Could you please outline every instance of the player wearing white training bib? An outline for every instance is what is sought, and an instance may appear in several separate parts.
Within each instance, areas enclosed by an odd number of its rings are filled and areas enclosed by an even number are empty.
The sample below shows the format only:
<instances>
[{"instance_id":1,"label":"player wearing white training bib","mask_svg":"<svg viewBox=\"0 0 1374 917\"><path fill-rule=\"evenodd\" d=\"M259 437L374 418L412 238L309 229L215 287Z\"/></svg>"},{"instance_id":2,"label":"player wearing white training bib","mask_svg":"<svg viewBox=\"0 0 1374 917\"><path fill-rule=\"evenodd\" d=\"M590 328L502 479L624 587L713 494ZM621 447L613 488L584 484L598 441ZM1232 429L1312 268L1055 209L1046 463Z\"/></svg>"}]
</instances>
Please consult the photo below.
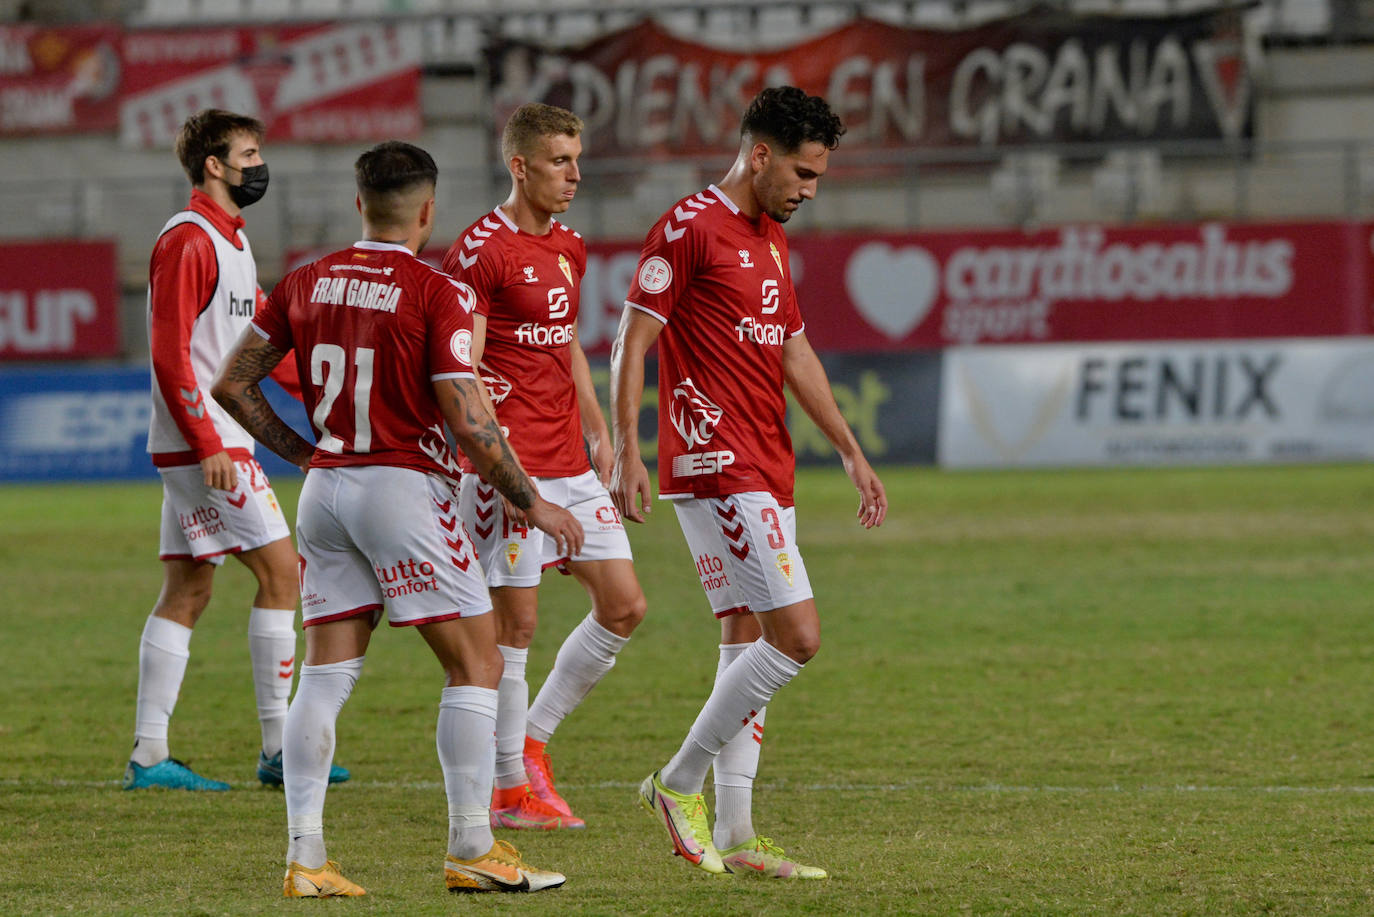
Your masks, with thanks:
<instances>
[{"instance_id":1,"label":"player wearing white training bib","mask_svg":"<svg viewBox=\"0 0 1374 917\"><path fill-rule=\"evenodd\" d=\"M169 755L168 729L188 660L191 630L209 603L215 568L230 554L246 564L259 583L247 626L263 744L256 771L261 782L280 785L281 736L294 669L295 556L287 525L265 473L253 457L253 439L207 395L220 361L252 318L260 294L255 265L240 212L266 191L267 173L259 151L263 126L252 118L209 109L189 118L179 133L176 153L193 185L189 207L166 221L151 256L147 316L152 367L152 408L147 448L164 482L159 554L163 567L163 588L141 637L135 743L123 780L126 790L157 786L199 790L228 790L230 784L203 778ZM278 378L290 391L298 388L294 372L288 367ZM330 779L347 780L347 771L336 767Z\"/></svg>"},{"instance_id":2,"label":"player wearing white training bib","mask_svg":"<svg viewBox=\"0 0 1374 917\"><path fill-rule=\"evenodd\" d=\"M785 426L784 384L840 453L861 498L859 520L866 528L881 524L886 512L885 492L834 401L824 370L804 334L781 225L815 190L844 128L824 101L791 87L765 89L754 99L743 117L738 157L722 181L670 208L647 235L612 355L612 393L617 452L611 490L623 518L642 523L652 495L637 436L646 352L659 343L659 474L661 495L672 500L710 606L723 625L716 684L676 755L640 785L640 801L665 823L676 852L703 870L789 878L825 878L825 870L796 862L753 828L751 805L767 704L819 648L819 618L796 537L791 440ZM701 791L707 771L714 771L717 817L712 831Z\"/></svg>"},{"instance_id":3,"label":"player wearing white training bib","mask_svg":"<svg viewBox=\"0 0 1374 917\"><path fill-rule=\"evenodd\" d=\"M509 198L462 233L446 255L443 268L472 286L477 295L473 350L491 407L524 467L534 477L542 497L574 513L587 535L577 556L561 555L546 537L509 511L492 486L465 463L462 487L462 517L478 541L497 618L498 640L505 663L499 695L493 824L499 827L549 829L586 827L556 789L546 745L555 730L611 667L645 612L645 600L634 572L628 538L605 483L611 460L609 436L577 333L580 290L586 265L586 246L580 235L552 218L569 208L579 181L581 119L561 108L532 102L514 111L503 130L502 149L512 180ZM526 660L538 619L538 587L543 569L552 566L575 577L587 591L593 608L562 643L554 666L531 706L525 674Z\"/></svg>"}]
</instances>

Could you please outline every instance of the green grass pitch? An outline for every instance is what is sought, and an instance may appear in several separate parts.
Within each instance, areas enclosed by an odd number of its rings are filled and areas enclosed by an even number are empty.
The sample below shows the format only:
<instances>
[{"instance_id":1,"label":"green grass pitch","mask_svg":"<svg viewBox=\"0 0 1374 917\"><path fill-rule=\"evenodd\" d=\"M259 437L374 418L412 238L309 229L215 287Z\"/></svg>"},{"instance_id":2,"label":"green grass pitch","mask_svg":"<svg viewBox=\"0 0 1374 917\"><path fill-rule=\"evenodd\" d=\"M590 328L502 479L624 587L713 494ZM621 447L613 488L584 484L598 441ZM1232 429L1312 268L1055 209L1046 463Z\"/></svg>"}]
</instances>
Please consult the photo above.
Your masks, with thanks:
<instances>
[{"instance_id":1,"label":"green grass pitch","mask_svg":"<svg viewBox=\"0 0 1374 917\"><path fill-rule=\"evenodd\" d=\"M254 782L258 738L244 632L252 578L231 561L192 643L192 658L172 728L172 752L236 787L230 794L123 793L118 782L131 740L139 633L160 582L155 556L159 493L156 484L0 488L0 914L397 914L508 913L588 915L983 914L1374 914L1374 618L1374 475L1365 466L951 474L928 469L886 469L891 514L883 529L864 533L852 520L857 498L839 469L802 472L798 487L800 540L823 619L822 652L771 706L755 809L756 825L802 859L830 869L829 882L801 884L705 876L670 855L665 833L635 805L635 786L674 751L713 681L718 637L670 508L658 503L649 525L631 530L650 613L616 667L550 744L563 790L590 826L587 832L510 836L533 862L568 873L564 889L532 896L448 897L441 886L446 814L433 733L442 674L415 633L383 628L339 725L338 757L355 779L330 791L325 819L330 852L371 894L357 901L307 902L280 900L285 834L283 796ZM536 689L561 638L588 609L575 583L549 573L530 671ZM278 493L293 516L297 484L279 481Z\"/></svg>"}]
</instances>

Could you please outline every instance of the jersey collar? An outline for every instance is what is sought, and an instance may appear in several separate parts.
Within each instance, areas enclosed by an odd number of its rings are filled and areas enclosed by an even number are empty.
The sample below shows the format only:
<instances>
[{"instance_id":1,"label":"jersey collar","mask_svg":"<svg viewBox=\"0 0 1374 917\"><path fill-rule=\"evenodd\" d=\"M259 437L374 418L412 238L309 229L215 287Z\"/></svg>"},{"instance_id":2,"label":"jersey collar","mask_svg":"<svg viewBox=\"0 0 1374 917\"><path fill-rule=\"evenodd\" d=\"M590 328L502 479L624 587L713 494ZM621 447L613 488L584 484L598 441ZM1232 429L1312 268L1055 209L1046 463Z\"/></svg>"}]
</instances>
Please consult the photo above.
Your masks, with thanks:
<instances>
[{"instance_id":1,"label":"jersey collar","mask_svg":"<svg viewBox=\"0 0 1374 917\"><path fill-rule=\"evenodd\" d=\"M735 203L713 183L709 185L707 190L725 205L732 212L738 215L740 214L739 209Z\"/></svg>"},{"instance_id":2,"label":"jersey collar","mask_svg":"<svg viewBox=\"0 0 1374 917\"><path fill-rule=\"evenodd\" d=\"M359 249L370 251L392 251L406 254L415 257L415 254L405 245L398 243L382 242L366 240L360 240L354 243L353 247Z\"/></svg>"},{"instance_id":3,"label":"jersey collar","mask_svg":"<svg viewBox=\"0 0 1374 917\"><path fill-rule=\"evenodd\" d=\"M236 233L246 225L242 217L232 217L209 195L198 189L192 189L188 209L202 216L229 241L239 248Z\"/></svg>"},{"instance_id":4,"label":"jersey collar","mask_svg":"<svg viewBox=\"0 0 1374 917\"><path fill-rule=\"evenodd\" d=\"M492 210L493 216L504 224L514 233L520 233L519 228L503 210L498 206Z\"/></svg>"}]
</instances>

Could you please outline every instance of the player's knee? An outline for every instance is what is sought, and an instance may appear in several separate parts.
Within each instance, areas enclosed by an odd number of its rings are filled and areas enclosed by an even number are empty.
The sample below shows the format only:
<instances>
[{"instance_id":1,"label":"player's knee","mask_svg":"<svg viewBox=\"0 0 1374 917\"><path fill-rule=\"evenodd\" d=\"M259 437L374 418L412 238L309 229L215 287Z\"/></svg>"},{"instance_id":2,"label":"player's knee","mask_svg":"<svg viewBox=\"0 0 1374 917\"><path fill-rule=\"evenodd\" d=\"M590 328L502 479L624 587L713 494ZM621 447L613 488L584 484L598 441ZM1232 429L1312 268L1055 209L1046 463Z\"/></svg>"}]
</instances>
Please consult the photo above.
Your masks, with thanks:
<instances>
[{"instance_id":1,"label":"player's knee","mask_svg":"<svg viewBox=\"0 0 1374 917\"><path fill-rule=\"evenodd\" d=\"M820 633L799 633L789 635L778 648L782 652L790 658L800 664L804 664L812 659L818 653L820 646Z\"/></svg>"},{"instance_id":2,"label":"player's knee","mask_svg":"<svg viewBox=\"0 0 1374 917\"><path fill-rule=\"evenodd\" d=\"M174 589L164 589L153 610L154 615L166 618L191 627L209 605L212 592L210 584L186 583Z\"/></svg>"},{"instance_id":3,"label":"player's knee","mask_svg":"<svg viewBox=\"0 0 1374 917\"><path fill-rule=\"evenodd\" d=\"M609 603L603 608L598 608L596 617L599 624L619 637L629 637L644 618L647 610L647 601L641 590L620 601Z\"/></svg>"},{"instance_id":4,"label":"player's knee","mask_svg":"<svg viewBox=\"0 0 1374 917\"><path fill-rule=\"evenodd\" d=\"M511 619L503 620L498 627L498 643L505 646L520 648L528 648L532 643L538 619L531 617L529 618Z\"/></svg>"},{"instance_id":5,"label":"player's knee","mask_svg":"<svg viewBox=\"0 0 1374 917\"><path fill-rule=\"evenodd\" d=\"M489 651L466 653L462 659L453 661L444 665L448 686L469 685L494 689L498 687L504 667L504 660L497 646L493 643Z\"/></svg>"}]
</instances>

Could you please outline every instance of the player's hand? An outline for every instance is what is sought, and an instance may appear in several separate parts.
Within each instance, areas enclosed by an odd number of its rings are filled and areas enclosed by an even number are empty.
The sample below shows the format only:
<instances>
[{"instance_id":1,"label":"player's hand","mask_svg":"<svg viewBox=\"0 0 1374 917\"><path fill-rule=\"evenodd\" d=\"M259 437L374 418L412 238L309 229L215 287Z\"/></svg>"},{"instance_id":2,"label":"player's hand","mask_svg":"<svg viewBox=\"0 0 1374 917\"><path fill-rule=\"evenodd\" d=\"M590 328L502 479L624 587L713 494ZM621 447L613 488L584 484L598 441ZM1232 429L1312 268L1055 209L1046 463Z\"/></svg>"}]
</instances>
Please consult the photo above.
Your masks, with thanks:
<instances>
[{"instance_id":1,"label":"player's hand","mask_svg":"<svg viewBox=\"0 0 1374 917\"><path fill-rule=\"evenodd\" d=\"M619 457L614 463L608 488L616 507L622 518L638 523L644 523L646 515L651 513L652 494L648 472L643 462L637 458Z\"/></svg>"},{"instance_id":2,"label":"player's hand","mask_svg":"<svg viewBox=\"0 0 1374 917\"><path fill-rule=\"evenodd\" d=\"M515 528L521 528L526 527L531 524L525 511L518 508L503 495L501 495L505 516L511 526Z\"/></svg>"},{"instance_id":3,"label":"player's hand","mask_svg":"<svg viewBox=\"0 0 1374 917\"><path fill-rule=\"evenodd\" d=\"M536 496L535 503L524 513L531 523L555 539L558 553L571 559L580 553L584 542L584 532L582 526L572 514L565 509Z\"/></svg>"},{"instance_id":4,"label":"player's hand","mask_svg":"<svg viewBox=\"0 0 1374 917\"><path fill-rule=\"evenodd\" d=\"M209 488L226 491L233 491L237 485L237 471L234 463L226 451L220 451L204 458L200 462L203 473L204 484Z\"/></svg>"},{"instance_id":5,"label":"player's hand","mask_svg":"<svg viewBox=\"0 0 1374 917\"><path fill-rule=\"evenodd\" d=\"M609 489L612 469L614 462L614 452L607 438L588 438L587 442L589 446L590 456L593 467L601 484Z\"/></svg>"},{"instance_id":6,"label":"player's hand","mask_svg":"<svg viewBox=\"0 0 1374 917\"><path fill-rule=\"evenodd\" d=\"M856 515L860 523L866 530L881 525L887 513L887 500L882 483L867 461L862 455L844 461L845 470L860 493L860 505Z\"/></svg>"}]
</instances>

